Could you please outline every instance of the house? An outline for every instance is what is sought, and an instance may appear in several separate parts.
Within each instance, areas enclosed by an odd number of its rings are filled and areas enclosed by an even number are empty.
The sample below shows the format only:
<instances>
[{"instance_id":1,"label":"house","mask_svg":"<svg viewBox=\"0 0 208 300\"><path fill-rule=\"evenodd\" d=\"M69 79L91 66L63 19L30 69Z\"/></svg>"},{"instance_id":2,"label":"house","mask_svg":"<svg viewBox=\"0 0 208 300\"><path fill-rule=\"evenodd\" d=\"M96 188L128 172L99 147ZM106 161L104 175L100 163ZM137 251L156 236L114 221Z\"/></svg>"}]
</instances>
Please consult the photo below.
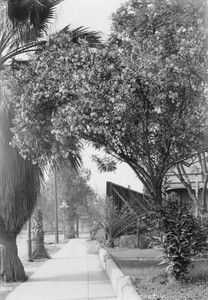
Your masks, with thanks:
<instances>
[{"instance_id":1,"label":"house","mask_svg":"<svg viewBox=\"0 0 208 300\"><path fill-rule=\"evenodd\" d=\"M194 204L193 198L191 198L189 191L193 192L193 195L198 203L200 209L205 213L207 213L208 197L208 193L207 188L205 188L205 184L199 164L195 163L189 167L184 165L181 175L183 179L181 179L178 172L175 168L166 173L165 180L165 193L169 194L174 191L178 196L181 202L181 203L185 204L189 206L194 210L196 210L196 206ZM182 181L183 180L188 185L188 189Z\"/></svg>"}]
</instances>

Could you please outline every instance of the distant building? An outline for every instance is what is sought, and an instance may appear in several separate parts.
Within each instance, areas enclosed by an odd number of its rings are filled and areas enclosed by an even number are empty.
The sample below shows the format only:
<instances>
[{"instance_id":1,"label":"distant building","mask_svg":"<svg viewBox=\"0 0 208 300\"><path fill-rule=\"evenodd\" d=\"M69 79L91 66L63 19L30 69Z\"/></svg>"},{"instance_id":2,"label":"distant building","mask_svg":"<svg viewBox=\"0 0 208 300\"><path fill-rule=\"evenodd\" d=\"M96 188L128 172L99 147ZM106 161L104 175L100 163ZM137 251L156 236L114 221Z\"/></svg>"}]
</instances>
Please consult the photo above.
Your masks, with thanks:
<instances>
[{"instance_id":1,"label":"distant building","mask_svg":"<svg viewBox=\"0 0 208 300\"><path fill-rule=\"evenodd\" d=\"M197 164L195 164L190 167L184 167L185 171L182 176L191 186L193 192L198 200L200 206L202 210L206 211L206 210L208 203L208 192L206 193L206 197L205 202L207 203L203 203L202 196L202 195L204 184L202 177L201 169L197 167ZM181 202L182 203L186 204L194 209L194 204L192 199L191 198L187 189L181 181L177 175L177 171L174 169L171 171L167 172L165 180L166 182L166 186L165 190L168 194L172 192L175 192L178 196Z\"/></svg>"}]
</instances>

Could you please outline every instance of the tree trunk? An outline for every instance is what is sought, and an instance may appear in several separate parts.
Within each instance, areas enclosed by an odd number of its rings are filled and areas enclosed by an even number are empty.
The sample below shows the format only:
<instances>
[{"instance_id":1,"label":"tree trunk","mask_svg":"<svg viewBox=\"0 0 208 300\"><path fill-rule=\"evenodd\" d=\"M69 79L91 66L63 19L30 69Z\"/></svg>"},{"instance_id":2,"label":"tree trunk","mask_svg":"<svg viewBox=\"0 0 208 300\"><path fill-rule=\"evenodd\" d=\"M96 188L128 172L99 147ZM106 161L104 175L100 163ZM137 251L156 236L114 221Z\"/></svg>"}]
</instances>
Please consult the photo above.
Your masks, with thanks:
<instances>
[{"instance_id":1,"label":"tree trunk","mask_svg":"<svg viewBox=\"0 0 208 300\"><path fill-rule=\"evenodd\" d=\"M199 208L199 203L198 199L196 195L196 191L194 190L193 190L189 176L188 176L182 163L178 163L176 166L177 170L178 173L175 173L178 177L181 182L187 190L191 200L194 206L194 215L197 217L200 213L201 215L200 206Z\"/></svg>"},{"instance_id":2,"label":"tree trunk","mask_svg":"<svg viewBox=\"0 0 208 300\"><path fill-rule=\"evenodd\" d=\"M4 281L9 282L21 281L25 281L27 278L25 274L24 268L18 256L18 252L17 248L16 239L17 234L13 233L6 229L5 223L3 219L0 214L0 242L3 246L3 277Z\"/></svg>"},{"instance_id":3,"label":"tree trunk","mask_svg":"<svg viewBox=\"0 0 208 300\"><path fill-rule=\"evenodd\" d=\"M42 214L41 209L37 207L34 212L32 218L32 228L31 226L33 238L32 239L32 249L33 247L32 253L32 257L33 259L44 258L49 258L49 257L45 248L44 243L44 237L43 222L43 218Z\"/></svg>"},{"instance_id":4,"label":"tree trunk","mask_svg":"<svg viewBox=\"0 0 208 300\"><path fill-rule=\"evenodd\" d=\"M74 238L75 238L75 231L74 224L74 220L71 221L70 220L66 227L66 237L67 239Z\"/></svg>"},{"instance_id":5,"label":"tree trunk","mask_svg":"<svg viewBox=\"0 0 208 300\"><path fill-rule=\"evenodd\" d=\"M159 185L155 188L154 195L154 200L153 198L154 202L153 203L160 206L162 205L163 198L162 195L162 189L161 185Z\"/></svg>"},{"instance_id":6,"label":"tree trunk","mask_svg":"<svg viewBox=\"0 0 208 300\"><path fill-rule=\"evenodd\" d=\"M203 213L207 213L207 187L206 184L203 188L202 193L202 199Z\"/></svg>"},{"instance_id":7,"label":"tree trunk","mask_svg":"<svg viewBox=\"0 0 208 300\"><path fill-rule=\"evenodd\" d=\"M22 263L19 258L18 255L16 240L16 237L7 236L7 240L1 240L1 243L2 241L4 247L3 252L3 277L4 281L9 282L21 281L25 281L27 278Z\"/></svg>"},{"instance_id":8,"label":"tree trunk","mask_svg":"<svg viewBox=\"0 0 208 300\"><path fill-rule=\"evenodd\" d=\"M143 194L146 200L149 204L152 204L161 206L163 197L162 196L162 185L158 183L156 183L154 187L151 186L150 185L148 189L147 186L144 186L143 189Z\"/></svg>"},{"instance_id":9,"label":"tree trunk","mask_svg":"<svg viewBox=\"0 0 208 300\"><path fill-rule=\"evenodd\" d=\"M66 237L67 239L74 238L75 238L75 233L74 220L74 216L72 212L68 211L67 211L65 215L66 217L65 221L66 219L65 225L66 225L65 229L66 233Z\"/></svg>"},{"instance_id":10,"label":"tree trunk","mask_svg":"<svg viewBox=\"0 0 208 300\"><path fill-rule=\"evenodd\" d=\"M202 207L203 213L207 213L207 189L208 179L208 175L207 173L202 177L204 177L203 180L202 196Z\"/></svg>"},{"instance_id":11,"label":"tree trunk","mask_svg":"<svg viewBox=\"0 0 208 300\"><path fill-rule=\"evenodd\" d=\"M32 241L32 257L33 259L46 258L47 258L48 260L49 256L45 248L44 244L44 240L40 240L40 239L33 238Z\"/></svg>"},{"instance_id":12,"label":"tree trunk","mask_svg":"<svg viewBox=\"0 0 208 300\"><path fill-rule=\"evenodd\" d=\"M114 245L113 233L111 229L109 229L108 238L108 244L110 248L114 248L115 244Z\"/></svg>"}]
</instances>

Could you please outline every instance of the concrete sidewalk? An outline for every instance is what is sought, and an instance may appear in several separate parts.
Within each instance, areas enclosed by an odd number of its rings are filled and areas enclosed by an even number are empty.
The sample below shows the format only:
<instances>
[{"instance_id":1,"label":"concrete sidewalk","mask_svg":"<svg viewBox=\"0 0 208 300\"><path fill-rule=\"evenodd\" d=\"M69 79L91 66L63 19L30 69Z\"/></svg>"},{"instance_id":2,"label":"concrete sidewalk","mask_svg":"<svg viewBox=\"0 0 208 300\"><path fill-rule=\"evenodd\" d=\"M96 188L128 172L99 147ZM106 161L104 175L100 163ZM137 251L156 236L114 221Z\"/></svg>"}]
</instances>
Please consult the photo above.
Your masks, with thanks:
<instances>
[{"instance_id":1,"label":"concrete sidewalk","mask_svg":"<svg viewBox=\"0 0 208 300\"><path fill-rule=\"evenodd\" d=\"M19 285L7 298L7 300L117 300L116 296L112 286L105 272L102 268L101 263L97 254L90 254L89 247L89 243L84 239L72 239L59 251L50 259L38 268L35 272L29 279L29 280Z\"/></svg>"}]
</instances>

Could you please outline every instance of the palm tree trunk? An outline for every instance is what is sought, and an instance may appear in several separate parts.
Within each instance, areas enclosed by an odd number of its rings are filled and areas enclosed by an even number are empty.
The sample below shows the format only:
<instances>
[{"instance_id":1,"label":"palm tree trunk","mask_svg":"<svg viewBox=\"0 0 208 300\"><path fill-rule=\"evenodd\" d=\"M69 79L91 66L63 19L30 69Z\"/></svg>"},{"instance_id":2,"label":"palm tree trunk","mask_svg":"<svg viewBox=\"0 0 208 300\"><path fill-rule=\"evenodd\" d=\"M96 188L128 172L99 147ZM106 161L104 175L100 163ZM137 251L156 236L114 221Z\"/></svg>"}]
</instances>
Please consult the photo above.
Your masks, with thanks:
<instances>
[{"instance_id":1,"label":"palm tree trunk","mask_svg":"<svg viewBox=\"0 0 208 300\"><path fill-rule=\"evenodd\" d=\"M66 233L66 237L67 239L74 238L75 238L75 233L74 220L74 216L73 212L68 211L66 215L66 224L65 222L66 228L65 227Z\"/></svg>"},{"instance_id":2,"label":"palm tree trunk","mask_svg":"<svg viewBox=\"0 0 208 300\"><path fill-rule=\"evenodd\" d=\"M32 221L32 236L33 234L32 243L32 249L33 247L32 253L32 257L33 259L44 258L49 258L49 256L45 248L44 243L44 238L43 221L43 217L41 209L39 207L37 208L36 208L33 214Z\"/></svg>"},{"instance_id":3,"label":"palm tree trunk","mask_svg":"<svg viewBox=\"0 0 208 300\"><path fill-rule=\"evenodd\" d=\"M114 248L114 245L113 232L112 228L109 228L108 237L108 244L110 248Z\"/></svg>"},{"instance_id":4,"label":"palm tree trunk","mask_svg":"<svg viewBox=\"0 0 208 300\"><path fill-rule=\"evenodd\" d=\"M18 256L18 253L16 241L16 234L7 231L3 220L1 216L0 219L0 242L3 246L3 277L4 281L8 282L21 281L25 281L27 278L22 264Z\"/></svg>"},{"instance_id":5,"label":"palm tree trunk","mask_svg":"<svg viewBox=\"0 0 208 300\"><path fill-rule=\"evenodd\" d=\"M21 281L25 281L27 278L22 263L19 258L17 249L16 238L11 238L6 240L5 240L3 244L4 248L3 265L3 275L4 281L8 282Z\"/></svg>"},{"instance_id":6,"label":"palm tree trunk","mask_svg":"<svg viewBox=\"0 0 208 300\"><path fill-rule=\"evenodd\" d=\"M33 238L32 241L32 249L33 247L32 254L32 258L34 259L47 258L48 260L49 256L46 250L44 245L44 241L42 240Z\"/></svg>"},{"instance_id":7,"label":"palm tree trunk","mask_svg":"<svg viewBox=\"0 0 208 300\"><path fill-rule=\"evenodd\" d=\"M1 166L0 173L0 189L1 193L0 206L0 243L4 246L3 255L3 274L4 280L8 282L19 281L23 281L27 280L23 266L18 256L16 241L17 234L18 234L28 218L29 218L36 203L38 193L40 184L38 167L32 164L31 160L23 159L16 149L10 146L10 143L12 139L11 127L12 119L12 113L9 106L8 107L3 102L0 111L0 131L1 129L0 140L1 144L0 155ZM0 87L0 97L1 95L1 85Z\"/></svg>"}]
</instances>

